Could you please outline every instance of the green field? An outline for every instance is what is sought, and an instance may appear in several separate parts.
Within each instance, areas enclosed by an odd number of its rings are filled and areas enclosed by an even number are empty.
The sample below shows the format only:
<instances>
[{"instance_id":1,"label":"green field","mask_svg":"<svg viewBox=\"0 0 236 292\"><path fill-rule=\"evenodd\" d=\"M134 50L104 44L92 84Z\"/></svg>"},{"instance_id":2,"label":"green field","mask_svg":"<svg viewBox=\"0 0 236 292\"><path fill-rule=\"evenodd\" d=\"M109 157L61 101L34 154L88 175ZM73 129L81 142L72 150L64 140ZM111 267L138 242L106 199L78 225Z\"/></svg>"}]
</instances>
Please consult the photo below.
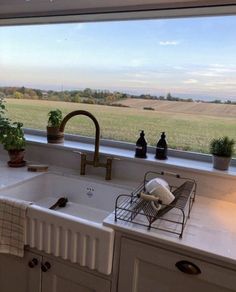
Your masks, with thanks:
<instances>
[{"instance_id":1,"label":"green field","mask_svg":"<svg viewBox=\"0 0 236 292\"><path fill-rule=\"evenodd\" d=\"M147 140L149 145L156 145L161 131L166 131L169 147L172 148L208 153L208 149L209 141L214 138L226 135L236 140L236 116L224 115L220 116L203 114L195 110L195 113L176 112L170 107L165 111L161 110L149 111L138 108L129 108L94 105L51 101L25 100L7 99L7 103L8 117L15 121L23 121L24 127L28 128L45 129L47 124L47 113L51 110L56 108L61 109L64 115L74 110L82 109L91 112L97 118L101 128L101 137L108 139L133 142L136 142L139 135L139 130L145 130ZM68 122L65 131L67 133L72 133L90 136L94 136L94 124L86 117L75 117ZM235 106L229 104L229 110L235 110Z\"/></svg>"}]
</instances>

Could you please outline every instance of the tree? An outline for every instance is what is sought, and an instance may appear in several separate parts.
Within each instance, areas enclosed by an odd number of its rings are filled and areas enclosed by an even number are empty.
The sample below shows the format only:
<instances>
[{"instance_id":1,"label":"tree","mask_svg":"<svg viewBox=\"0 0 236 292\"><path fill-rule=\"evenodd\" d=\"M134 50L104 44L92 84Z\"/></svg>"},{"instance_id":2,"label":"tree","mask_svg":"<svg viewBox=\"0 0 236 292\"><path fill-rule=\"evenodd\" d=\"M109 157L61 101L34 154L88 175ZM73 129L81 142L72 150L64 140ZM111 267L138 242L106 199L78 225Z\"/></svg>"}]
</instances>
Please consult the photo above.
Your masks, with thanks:
<instances>
[{"instance_id":1,"label":"tree","mask_svg":"<svg viewBox=\"0 0 236 292\"><path fill-rule=\"evenodd\" d=\"M19 91L15 91L13 94L13 98L18 99L23 99L24 95L20 92Z\"/></svg>"},{"instance_id":2,"label":"tree","mask_svg":"<svg viewBox=\"0 0 236 292\"><path fill-rule=\"evenodd\" d=\"M93 93L91 89L90 88L86 88L85 90L84 88L83 94L84 92L84 97L86 97L91 98Z\"/></svg>"},{"instance_id":3,"label":"tree","mask_svg":"<svg viewBox=\"0 0 236 292\"><path fill-rule=\"evenodd\" d=\"M166 97L166 99L170 101L173 100L173 96L172 98L171 93L168 93Z\"/></svg>"},{"instance_id":4,"label":"tree","mask_svg":"<svg viewBox=\"0 0 236 292\"><path fill-rule=\"evenodd\" d=\"M18 92L19 92L23 94L25 94L26 91L24 90L26 90L24 86L20 88L19 87Z\"/></svg>"},{"instance_id":5,"label":"tree","mask_svg":"<svg viewBox=\"0 0 236 292\"><path fill-rule=\"evenodd\" d=\"M3 100L6 96L4 92L0 92L0 100Z\"/></svg>"}]
</instances>

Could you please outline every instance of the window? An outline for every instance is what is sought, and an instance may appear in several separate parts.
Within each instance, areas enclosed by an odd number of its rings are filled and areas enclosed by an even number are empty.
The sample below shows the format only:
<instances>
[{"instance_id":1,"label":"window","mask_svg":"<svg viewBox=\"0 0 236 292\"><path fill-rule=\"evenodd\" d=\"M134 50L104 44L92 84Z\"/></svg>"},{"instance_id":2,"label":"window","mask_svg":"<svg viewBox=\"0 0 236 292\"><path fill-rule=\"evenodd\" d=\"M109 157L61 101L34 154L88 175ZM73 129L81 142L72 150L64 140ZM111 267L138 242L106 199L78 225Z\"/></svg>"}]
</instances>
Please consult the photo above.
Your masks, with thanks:
<instances>
[{"instance_id":1,"label":"window","mask_svg":"<svg viewBox=\"0 0 236 292\"><path fill-rule=\"evenodd\" d=\"M64 115L73 110L80 109L88 110L96 116L100 124L102 138L132 142L136 142L141 129L145 130L147 140L150 145L155 145L162 131L166 132L170 148L207 153L210 139L225 135L236 140L236 42L234 30L236 23L236 16L216 16L214 17L195 17L189 18L81 23L0 27L0 94L6 98L9 118L23 122L26 128L45 129L49 110L57 108L61 109ZM94 136L94 128L90 120L83 117L70 119L65 132L90 136Z\"/></svg>"}]
</instances>

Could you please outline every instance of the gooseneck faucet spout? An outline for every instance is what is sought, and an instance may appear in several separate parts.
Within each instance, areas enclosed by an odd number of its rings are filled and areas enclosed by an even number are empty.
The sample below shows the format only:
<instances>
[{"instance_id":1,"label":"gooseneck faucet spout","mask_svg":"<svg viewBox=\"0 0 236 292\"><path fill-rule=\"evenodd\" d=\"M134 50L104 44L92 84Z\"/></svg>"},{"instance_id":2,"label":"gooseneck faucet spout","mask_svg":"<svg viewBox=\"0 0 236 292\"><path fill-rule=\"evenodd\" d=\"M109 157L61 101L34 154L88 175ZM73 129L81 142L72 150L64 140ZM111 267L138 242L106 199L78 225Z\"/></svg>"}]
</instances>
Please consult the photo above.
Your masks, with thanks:
<instances>
[{"instance_id":1,"label":"gooseneck faucet spout","mask_svg":"<svg viewBox=\"0 0 236 292\"><path fill-rule=\"evenodd\" d=\"M97 120L90 112L83 110L77 110L72 112L71 112L65 116L65 117L62 121L60 127L60 132L62 132L64 133L65 126L68 121L73 117L79 115L83 115L89 117L94 123L96 131L95 132L95 147L94 156L93 160L94 164L98 163L99 159L99 152L100 134L100 128L99 124Z\"/></svg>"},{"instance_id":2,"label":"gooseneck faucet spout","mask_svg":"<svg viewBox=\"0 0 236 292\"><path fill-rule=\"evenodd\" d=\"M90 112L83 110L77 110L72 112L71 112L65 116L61 123L60 128L60 132L64 133L65 126L68 121L73 117L79 115L81 115L89 117L93 122L95 126L95 147L93 161L91 161L87 160L86 155L87 154L82 153L81 156L81 169L80 173L81 175L85 175L85 170L87 163L88 165L92 165L95 167L105 167L106 169L106 180L110 180L111 178L111 174L112 158L107 158L107 162L102 164L99 160L99 154L100 134L100 128L99 124L97 120Z\"/></svg>"}]
</instances>

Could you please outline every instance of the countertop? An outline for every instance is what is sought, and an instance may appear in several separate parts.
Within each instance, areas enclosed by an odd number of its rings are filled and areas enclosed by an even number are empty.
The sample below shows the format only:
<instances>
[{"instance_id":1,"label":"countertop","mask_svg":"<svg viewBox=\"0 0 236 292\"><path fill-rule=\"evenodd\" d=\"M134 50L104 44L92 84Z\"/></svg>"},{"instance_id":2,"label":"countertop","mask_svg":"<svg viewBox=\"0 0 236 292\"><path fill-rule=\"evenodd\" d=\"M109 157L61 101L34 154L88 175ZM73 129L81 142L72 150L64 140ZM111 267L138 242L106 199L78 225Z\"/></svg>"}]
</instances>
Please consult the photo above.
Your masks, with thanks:
<instances>
[{"instance_id":1,"label":"countertop","mask_svg":"<svg viewBox=\"0 0 236 292\"><path fill-rule=\"evenodd\" d=\"M7 161L6 157L1 157L0 155L0 189L10 186L10 185L15 184L24 180L26 180L39 175L41 173L37 172L29 172L27 171L27 167L13 168L7 166Z\"/></svg>"},{"instance_id":2,"label":"countertop","mask_svg":"<svg viewBox=\"0 0 236 292\"><path fill-rule=\"evenodd\" d=\"M236 204L224 201L209 198L202 196L196 196L196 199L193 205L191 213L184 230L183 237L180 239L177 235L158 230L152 229L149 232L146 227L131 223L118 220L117 222L114 222L114 214L111 214L105 219L104 224L117 230L144 238L148 240L154 240L160 243L165 247L166 245L192 252L231 264L236 265Z\"/></svg>"},{"instance_id":3,"label":"countertop","mask_svg":"<svg viewBox=\"0 0 236 292\"><path fill-rule=\"evenodd\" d=\"M148 231L147 228L134 224L122 221L114 222L114 213L110 214L104 221L104 225L114 228L116 230L122 231L126 233L153 240L162 244L166 244L170 246L181 248L183 250L190 251L206 256L223 261L230 264L236 265L236 204L220 200L213 199L198 195L195 202L194 202L190 217L187 222L182 239L179 239L178 235L168 233L158 230L152 230ZM6 166L6 160L0 158L0 188L4 190L4 188L42 174L39 172L28 172L27 167L17 168L11 168ZM125 186L129 189L133 188L135 182L112 180L111 184ZM48 168L54 172L59 172L74 175L79 175L75 171L56 167ZM85 177L93 180L93 176L87 176Z\"/></svg>"}]
</instances>

